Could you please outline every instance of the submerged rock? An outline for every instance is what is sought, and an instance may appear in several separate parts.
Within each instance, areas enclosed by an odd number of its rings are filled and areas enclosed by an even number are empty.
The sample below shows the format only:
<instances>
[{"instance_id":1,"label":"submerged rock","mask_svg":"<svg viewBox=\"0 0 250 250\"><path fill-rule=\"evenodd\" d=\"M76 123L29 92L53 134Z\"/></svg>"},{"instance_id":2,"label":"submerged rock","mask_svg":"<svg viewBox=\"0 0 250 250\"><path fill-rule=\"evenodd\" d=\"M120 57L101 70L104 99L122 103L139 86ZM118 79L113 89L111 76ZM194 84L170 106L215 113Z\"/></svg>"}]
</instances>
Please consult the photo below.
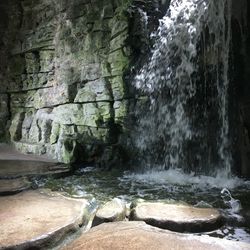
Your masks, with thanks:
<instances>
[{"instance_id":1,"label":"submerged rock","mask_svg":"<svg viewBox=\"0 0 250 250\"><path fill-rule=\"evenodd\" d=\"M112 223L106 223L93 228L91 230L63 248L65 250L80 250L99 249L118 250L122 249L131 250L137 249L138 250L164 250L168 249L175 250L181 249L186 250L210 250L214 249L219 250L225 249L226 250L231 250L250 249L250 245L246 243L241 243L205 236L198 236L176 233L155 228L145 224L144 222L116 222Z\"/></svg>"},{"instance_id":2,"label":"submerged rock","mask_svg":"<svg viewBox=\"0 0 250 250\"><path fill-rule=\"evenodd\" d=\"M75 199L67 198L57 193L51 193L45 192L39 191L31 191L23 192L19 194L11 196L0 197L0 219L1 223L0 234L0 249L45 249L57 243L68 234L74 232L82 225L88 222L88 216L87 208L89 205L88 201L83 199Z\"/></svg>"},{"instance_id":3,"label":"submerged rock","mask_svg":"<svg viewBox=\"0 0 250 250\"><path fill-rule=\"evenodd\" d=\"M132 210L130 219L133 220L145 221L147 224L161 228L170 230L178 232L202 232L214 230L222 226L223 222L223 218L217 209L209 208L199 208L186 205L174 204L155 203L147 202L139 202Z\"/></svg>"},{"instance_id":4,"label":"submerged rock","mask_svg":"<svg viewBox=\"0 0 250 250\"><path fill-rule=\"evenodd\" d=\"M93 221L92 226L96 226L103 223L108 222L121 221L125 219L126 215L126 206L125 202L117 198L114 198L114 199L108 202L98 210L95 216Z\"/></svg>"}]
</instances>

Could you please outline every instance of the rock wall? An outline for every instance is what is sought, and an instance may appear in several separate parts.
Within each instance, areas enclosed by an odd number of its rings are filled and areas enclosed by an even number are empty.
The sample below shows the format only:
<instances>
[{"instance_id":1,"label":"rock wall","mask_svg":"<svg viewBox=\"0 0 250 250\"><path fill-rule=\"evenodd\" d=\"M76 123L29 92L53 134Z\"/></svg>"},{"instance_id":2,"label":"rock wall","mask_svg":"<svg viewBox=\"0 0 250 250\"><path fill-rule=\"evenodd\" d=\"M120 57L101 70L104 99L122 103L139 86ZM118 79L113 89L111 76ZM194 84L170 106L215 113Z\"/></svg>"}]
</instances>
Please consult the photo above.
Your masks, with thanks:
<instances>
[{"instance_id":1,"label":"rock wall","mask_svg":"<svg viewBox=\"0 0 250 250\"><path fill-rule=\"evenodd\" d=\"M1 1L0 6L0 14L1 12L0 19L0 82L1 80L0 89L0 141L6 140L6 126L10 119L10 109L9 104L10 106L9 94L7 91L8 81L6 81L6 76L8 69L8 64L10 56L10 51L15 39L16 33L20 24L20 11L18 6L17 1L13 0L12 4L8 4L7 5L5 1ZM9 15L10 12L13 15Z\"/></svg>"},{"instance_id":2,"label":"rock wall","mask_svg":"<svg viewBox=\"0 0 250 250\"><path fill-rule=\"evenodd\" d=\"M235 167L236 172L240 175L250 177L250 104L249 100L250 92L250 87L249 83L250 75L250 29L250 3L246 0L238 0L240 1L233 0L232 31L232 70L233 74L231 76L233 84L231 105L230 109L232 117L232 124L237 128L234 141Z\"/></svg>"},{"instance_id":3,"label":"rock wall","mask_svg":"<svg viewBox=\"0 0 250 250\"><path fill-rule=\"evenodd\" d=\"M169 1L152 0L148 1L118 0L78 0L74 1L62 0L22 0L4 1L0 5L2 15L0 28L2 49L0 50L2 62L0 68L1 83L0 94L0 138L4 140L8 139L19 150L26 153L45 155L66 163L78 161L97 162L103 165L122 164L127 160L128 151L133 151L128 139L133 110L137 101L136 94L130 83L133 74L130 65L140 64L139 58L143 58L149 50L149 33L157 27L159 17L167 8ZM149 29L145 30L142 23L143 11L147 11Z\"/></svg>"},{"instance_id":4,"label":"rock wall","mask_svg":"<svg viewBox=\"0 0 250 250\"><path fill-rule=\"evenodd\" d=\"M10 140L21 152L46 155L66 163L82 159L90 161L101 154L104 149L117 143L118 139L118 130L122 129L127 110L129 95L124 79L124 75L129 64L130 50L125 42L128 36L128 29L129 23L126 11L130 0L82 0L72 1L62 0L58 1L52 0L21 0L1 3L1 30L1 44L3 44L1 69L0 122L1 138L6 134L6 125L9 130Z\"/></svg>"}]
</instances>

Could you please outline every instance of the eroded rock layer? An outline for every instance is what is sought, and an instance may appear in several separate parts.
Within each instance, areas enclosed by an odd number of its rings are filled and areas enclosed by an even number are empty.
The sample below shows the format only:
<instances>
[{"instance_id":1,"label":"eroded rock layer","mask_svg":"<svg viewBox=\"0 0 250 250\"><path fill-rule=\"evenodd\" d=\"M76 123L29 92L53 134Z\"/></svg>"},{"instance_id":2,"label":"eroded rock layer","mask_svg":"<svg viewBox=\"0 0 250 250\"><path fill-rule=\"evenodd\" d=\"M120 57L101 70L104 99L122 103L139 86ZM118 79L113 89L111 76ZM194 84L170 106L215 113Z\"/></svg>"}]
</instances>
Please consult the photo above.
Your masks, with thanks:
<instances>
[{"instance_id":1,"label":"eroded rock layer","mask_svg":"<svg viewBox=\"0 0 250 250\"><path fill-rule=\"evenodd\" d=\"M1 137L5 136L4 131L8 126L11 141L15 144L16 148L22 152L46 155L66 163L74 161L76 157L91 160L100 154L103 145L110 146L117 142L117 130L123 126L123 122L126 115L128 94L124 82L124 73L129 63L130 49L124 45L128 35L128 27L127 12L129 1L95 1L91 0L67 1L38 1L24 0L1 3L2 23L2 37L1 42L5 49L1 51L4 62L1 66L1 91L0 95ZM10 119L11 123L6 122Z\"/></svg>"}]
</instances>

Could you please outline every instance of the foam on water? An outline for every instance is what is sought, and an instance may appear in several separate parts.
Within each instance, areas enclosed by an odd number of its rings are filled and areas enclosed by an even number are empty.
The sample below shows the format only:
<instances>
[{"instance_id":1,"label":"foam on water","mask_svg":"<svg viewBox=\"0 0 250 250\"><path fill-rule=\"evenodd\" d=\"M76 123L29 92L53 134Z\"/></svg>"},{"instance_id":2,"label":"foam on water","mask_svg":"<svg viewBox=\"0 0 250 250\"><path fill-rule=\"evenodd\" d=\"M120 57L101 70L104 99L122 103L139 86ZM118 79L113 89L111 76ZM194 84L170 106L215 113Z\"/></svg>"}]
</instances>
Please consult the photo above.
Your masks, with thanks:
<instances>
[{"instance_id":1,"label":"foam on water","mask_svg":"<svg viewBox=\"0 0 250 250\"><path fill-rule=\"evenodd\" d=\"M214 188L222 189L227 188L231 190L241 186L250 185L250 182L243 181L242 179L235 177L230 179L224 175L219 174L215 177L208 176L202 175L197 176L193 173L189 174L184 173L181 169L171 169L163 171L155 171L151 170L141 174L137 173L128 173L124 175L124 178L132 180L136 182L148 184L163 185L174 185L183 186L183 187L193 185L197 188L203 190L208 190Z\"/></svg>"}]
</instances>

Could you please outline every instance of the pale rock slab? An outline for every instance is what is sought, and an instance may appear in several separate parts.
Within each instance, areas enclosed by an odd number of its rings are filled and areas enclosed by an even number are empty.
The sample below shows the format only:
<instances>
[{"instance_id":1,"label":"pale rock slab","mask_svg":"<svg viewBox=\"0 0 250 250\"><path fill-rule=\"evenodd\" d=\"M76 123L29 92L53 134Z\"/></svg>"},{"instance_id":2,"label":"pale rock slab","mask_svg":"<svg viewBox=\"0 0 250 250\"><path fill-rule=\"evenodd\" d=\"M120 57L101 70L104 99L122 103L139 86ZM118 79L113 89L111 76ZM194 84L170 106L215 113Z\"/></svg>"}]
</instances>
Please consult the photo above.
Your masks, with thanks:
<instances>
[{"instance_id":1,"label":"pale rock slab","mask_svg":"<svg viewBox=\"0 0 250 250\"><path fill-rule=\"evenodd\" d=\"M138 221L144 221L148 224L154 226L164 229L167 229L178 232L200 232L211 231L216 229L222 226L223 222L223 217L217 209L211 208L203 208L193 207L188 205L176 204L168 204L157 202L139 202L131 211L131 215L130 219Z\"/></svg>"},{"instance_id":2,"label":"pale rock slab","mask_svg":"<svg viewBox=\"0 0 250 250\"><path fill-rule=\"evenodd\" d=\"M73 199L65 197L57 193L51 193L39 190L40 191L27 191L16 195L0 197L0 219L1 223L0 234L0 249L47 249L56 244L70 233L76 231L81 226L88 221L88 212L89 201L82 199Z\"/></svg>"},{"instance_id":3,"label":"pale rock slab","mask_svg":"<svg viewBox=\"0 0 250 250\"><path fill-rule=\"evenodd\" d=\"M70 243L61 249L66 250L91 250L89 249L98 250L147 250L165 250L169 249L174 250L239 250L245 249L244 250L250 249L250 245L246 243L237 242L206 236L199 236L176 233L165 230L163 230L147 225L143 222L116 222L112 223L106 223L93 228L85 234L83 234L76 240Z\"/></svg>"}]
</instances>

